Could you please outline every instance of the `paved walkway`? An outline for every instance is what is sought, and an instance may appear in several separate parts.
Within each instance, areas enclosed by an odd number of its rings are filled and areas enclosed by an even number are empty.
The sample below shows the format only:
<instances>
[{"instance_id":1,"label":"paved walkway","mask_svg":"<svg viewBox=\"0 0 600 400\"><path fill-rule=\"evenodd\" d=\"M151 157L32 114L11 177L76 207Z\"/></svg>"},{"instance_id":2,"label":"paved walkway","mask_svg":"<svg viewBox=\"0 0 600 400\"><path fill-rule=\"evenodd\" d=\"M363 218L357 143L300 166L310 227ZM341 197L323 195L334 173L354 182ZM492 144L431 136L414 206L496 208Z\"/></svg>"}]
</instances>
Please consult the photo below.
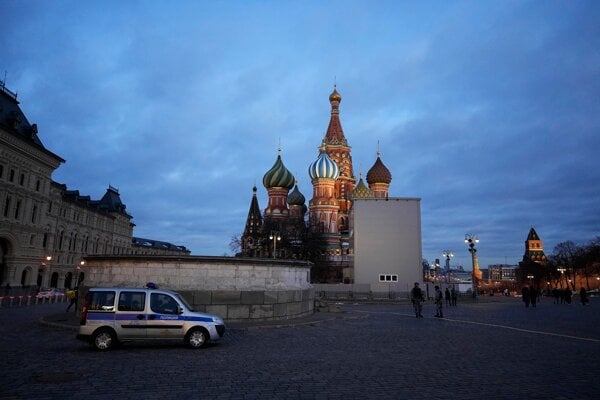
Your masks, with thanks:
<instances>
[{"instance_id":1,"label":"paved walkway","mask_svg":"<svg viewBox=\"0 0 600 400\"><path fill-rule=\"evenodd\" d=\"M74 338L73 316L63 315L66 304L49 304L30 307L0 309L0 399L50 399L66 397L85 400L113 398L134 399L158 398L162 400L187 398L258 399L491 399L595 399L600 397L600 298L593 298L590 305L557 305L546 299L535 308L526 308L518 298L490 298L444 310L446 319L433 318L434 306L429 301L424 308L425 318L415 319L409 304L340 304L343 313L324 313L304 320L267 326L230 326L221 342L198 351L175 344L127 344L110 352L100 353ZM40 320L63 325L66 329L40 324Z\"/></svg>"}]
</instances>

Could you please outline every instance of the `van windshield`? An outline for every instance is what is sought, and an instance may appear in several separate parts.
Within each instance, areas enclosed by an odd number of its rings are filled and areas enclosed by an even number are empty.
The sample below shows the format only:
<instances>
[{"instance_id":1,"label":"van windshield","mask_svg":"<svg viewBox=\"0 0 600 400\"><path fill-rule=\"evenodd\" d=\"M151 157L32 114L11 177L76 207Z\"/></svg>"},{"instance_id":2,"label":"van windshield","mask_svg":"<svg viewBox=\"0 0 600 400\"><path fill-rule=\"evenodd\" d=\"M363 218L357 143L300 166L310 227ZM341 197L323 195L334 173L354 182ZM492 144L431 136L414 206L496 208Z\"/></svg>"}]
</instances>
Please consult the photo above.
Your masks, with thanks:
<instances>
[{"instance_id":1,"label":"van windshield","mask_svg":"<svg viewBox=\"0 0 600 400\"><path fill-rule=\"evenodd\" d=\"M196 311L191 306L179 293L175 293L175 297L182 303L183 303L186 308L190 311Z\"/></svg>"}]
</instances>

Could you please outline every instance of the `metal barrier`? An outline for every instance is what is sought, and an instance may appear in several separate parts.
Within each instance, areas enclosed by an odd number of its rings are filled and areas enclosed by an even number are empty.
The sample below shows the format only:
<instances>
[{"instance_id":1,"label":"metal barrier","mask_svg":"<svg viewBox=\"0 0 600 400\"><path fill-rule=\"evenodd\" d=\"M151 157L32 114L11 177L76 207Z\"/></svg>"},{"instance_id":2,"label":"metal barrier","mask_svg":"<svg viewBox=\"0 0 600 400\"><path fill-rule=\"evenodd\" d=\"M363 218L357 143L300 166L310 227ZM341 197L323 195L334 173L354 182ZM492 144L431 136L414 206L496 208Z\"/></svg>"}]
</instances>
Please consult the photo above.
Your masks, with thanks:
<instances>
[{"instance_id":1,"label":"metal barrier","mask_svg":"<svg viewBox=\"0 0 600 400\"><path fill-rule=\"evenodd\" d=\"M0 296L0 308L7 307L13 307L30 306L40 304L49 304L66 302L67 298L65 294L60 294L52 296L44 297L38 297L35 295L26 295L4 296Z\"/></svg>"}]
</instances>

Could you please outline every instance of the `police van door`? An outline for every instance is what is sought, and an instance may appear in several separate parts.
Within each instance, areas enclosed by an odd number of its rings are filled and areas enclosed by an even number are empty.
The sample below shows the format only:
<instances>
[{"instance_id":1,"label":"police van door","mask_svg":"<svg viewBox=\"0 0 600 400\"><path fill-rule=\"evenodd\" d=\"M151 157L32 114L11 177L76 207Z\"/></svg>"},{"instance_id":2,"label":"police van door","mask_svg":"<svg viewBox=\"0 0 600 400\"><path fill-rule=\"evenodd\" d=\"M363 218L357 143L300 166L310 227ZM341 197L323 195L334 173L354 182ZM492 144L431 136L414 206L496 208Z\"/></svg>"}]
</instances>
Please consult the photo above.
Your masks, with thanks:
<instances>
[{"instance_id":1,"label":"police van door","mask_svg":"<svg viewBox=\"0 0 600 400\"><path fill-rule=\"evenodd\" d=\"M147 337L152 338L175 338L179 339L183 338L183 320L180 316L179 311L180 307L178 302L170 295L165 293L150 293L150 313L148 316L147 329Z\"/></svg>"},{"instance_id":2,"label":"police van door","mask_svg":"<svg viewBox=\"0 0 600 400\"><path fill-rule=\"evenodd\" d=\"M147 325L145 309L146 295L145 291L120 291L119 296L117 310L115 318L115 327L117 331L117 335L121 338L145 338L147 331Z\"/></svg>"}]
</instances>

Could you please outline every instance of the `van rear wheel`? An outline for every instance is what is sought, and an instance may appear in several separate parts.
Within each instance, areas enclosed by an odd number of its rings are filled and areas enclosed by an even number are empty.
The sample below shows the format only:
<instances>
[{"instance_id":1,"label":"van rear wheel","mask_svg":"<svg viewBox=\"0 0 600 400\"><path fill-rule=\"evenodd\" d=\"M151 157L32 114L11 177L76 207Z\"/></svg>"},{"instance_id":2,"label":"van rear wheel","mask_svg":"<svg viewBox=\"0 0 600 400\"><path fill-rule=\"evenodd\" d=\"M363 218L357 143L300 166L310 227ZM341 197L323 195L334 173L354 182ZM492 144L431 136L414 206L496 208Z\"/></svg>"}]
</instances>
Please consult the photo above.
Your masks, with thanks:
<instances>
[{"instance_id":1,"label":"van rear wheel","mask_svg":"<svg viewBox=\"0 0 600 400\"><path fill-rule=\"evenodd\" d=\"M186 342L191 348L196 349L206 346L208 335L203 329L197 328L192 330L187 334L186 338Z\"/></svg>"},{"instance_id":2,"label":"van rear wheel","mask_svg":"<svg viewBox=\"0 0 600 400\"><path fill-rule=\"evenodd\" d=\"M100 351L104 351L108 350L112 348L116 345L117 340L115 334L111 331L107 329L103 329L94 333L92 337L92 345L96 350Z\"/></svg>"}]
</instances>

